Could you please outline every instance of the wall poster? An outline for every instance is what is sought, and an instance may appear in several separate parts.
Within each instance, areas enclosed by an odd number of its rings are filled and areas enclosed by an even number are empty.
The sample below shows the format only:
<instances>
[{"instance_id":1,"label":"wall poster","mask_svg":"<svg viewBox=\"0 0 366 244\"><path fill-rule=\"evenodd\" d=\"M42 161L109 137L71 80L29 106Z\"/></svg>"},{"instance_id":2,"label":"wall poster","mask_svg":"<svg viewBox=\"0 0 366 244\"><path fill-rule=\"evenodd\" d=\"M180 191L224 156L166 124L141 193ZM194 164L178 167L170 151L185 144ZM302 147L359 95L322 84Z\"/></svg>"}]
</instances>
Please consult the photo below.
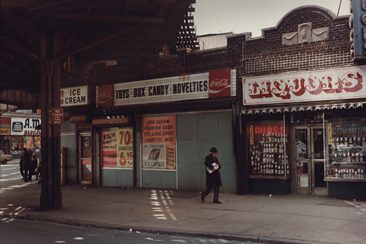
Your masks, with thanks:
<instances>
[{"instance_id":1,"label":"wall poster","mask_svg":"<svg viewBox=\"0 0 366 244\"><path fill-rule=\"evenodd\" d=\"M142 127L143 165L143 169L153 169L172 170L176 170L176 116L161 116L159 117L145 117L143 120Z\"/></svg>"},{"instance_id":2,"label":"wall poster","mask_svg":"<svg viewBox=\"0 0 366 244\"><path fill-rule=\"evenodd\" d=\"M113 127L115 128L111 128L103 129L101 134L102 148L102 168L133 168L133 128L128 127L126 128L119 128Z\"/></svg>"}]
</instances>

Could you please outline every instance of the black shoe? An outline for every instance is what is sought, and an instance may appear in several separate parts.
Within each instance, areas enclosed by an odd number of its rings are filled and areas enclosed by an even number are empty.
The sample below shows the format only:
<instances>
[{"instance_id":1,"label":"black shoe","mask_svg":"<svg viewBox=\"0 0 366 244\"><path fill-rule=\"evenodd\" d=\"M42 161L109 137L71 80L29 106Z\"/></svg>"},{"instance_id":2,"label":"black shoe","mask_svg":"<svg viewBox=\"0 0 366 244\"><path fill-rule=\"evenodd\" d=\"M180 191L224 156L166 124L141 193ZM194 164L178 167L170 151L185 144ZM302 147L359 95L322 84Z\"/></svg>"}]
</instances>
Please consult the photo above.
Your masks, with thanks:
<instances>
[{"instance_id":1,"label":"black shoe","mask_svg":"<svg viewBox=\"0 0 366 244\"><path fill-rule=\"evenodd\" d=\"M204 202L205 202L205 197L203 193L201 193L201 201Z\"/></svg>"},{"instance_id":2,"label":"black shoe","mask_svg":"<svg viewBox=\"0 0 366 244\"><path fill-rule=\"evenodd\" d=\"M220 201L213 201L214 204L222 204L222 202Z\"/></svg>"}]
</instances>

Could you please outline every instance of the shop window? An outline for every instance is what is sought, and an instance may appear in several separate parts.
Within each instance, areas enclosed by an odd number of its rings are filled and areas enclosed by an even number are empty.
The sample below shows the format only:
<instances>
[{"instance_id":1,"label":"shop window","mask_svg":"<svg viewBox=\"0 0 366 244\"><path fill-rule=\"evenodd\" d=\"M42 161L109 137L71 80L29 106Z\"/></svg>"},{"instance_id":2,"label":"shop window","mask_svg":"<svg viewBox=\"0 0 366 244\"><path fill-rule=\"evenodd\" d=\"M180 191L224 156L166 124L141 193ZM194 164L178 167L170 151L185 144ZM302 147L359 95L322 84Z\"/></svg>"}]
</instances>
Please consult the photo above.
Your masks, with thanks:
<instances>
[{"instance_id":1,"label":"shop window","mask_svg":"<svg viewBox=\"0 0 366 244\"><path fill-rule=\"evenodd\" d=\"M327 169L327 180L366 180L366 119L350 119L346 120L334 120L327 123L328 129L328 143L329 157Z\"/></svg>"},{"instance_id":2,"label":"shop window","mask_svg":"<svg viewBox=\"0 0 366 244\"><path fill-rule=\"evenodd\" d=\"M249 151L250 171L251 176L282 177L286 177L290 175L290 168L288 162L288 129L284 122L280 121L270 121L263 123L257 123L249 124L247 127ZM305 152L299 150L300 154Z\"/></svg>"}]
</instances>

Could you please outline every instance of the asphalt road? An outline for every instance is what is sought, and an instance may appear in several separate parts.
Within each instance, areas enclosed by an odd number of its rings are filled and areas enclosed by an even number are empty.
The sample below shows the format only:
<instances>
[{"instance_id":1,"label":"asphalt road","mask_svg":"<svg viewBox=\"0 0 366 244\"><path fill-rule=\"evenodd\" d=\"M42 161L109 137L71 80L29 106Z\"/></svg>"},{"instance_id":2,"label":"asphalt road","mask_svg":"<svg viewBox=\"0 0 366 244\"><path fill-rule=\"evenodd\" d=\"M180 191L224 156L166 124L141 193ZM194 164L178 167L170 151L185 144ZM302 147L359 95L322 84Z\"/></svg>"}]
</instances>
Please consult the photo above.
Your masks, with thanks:
<instances>
[{"instance_id":1,"label":"asphalt road","mask_svg":"<svg viewBox=\"0 0 366 244\"><path fill-rule=\"evenodd\" d=\"M16 184L22 183L21 179L21 175L19 171L19 161L20 160L17 159L7 162L7 164L0 164L0 186L1 188L5 188Z\"/></svg>"},{"instance_id":2,"label":"asphalt road","mask_svg":"<svg viewBox=\"0 0 366 244\"><path fill-rule=\"evenodd\" d=\"M136 232L134 231L124 231L75 226L24 220L3 218L0 223L0 243L5 244L24 244L62 243L109 244L146 244L159 243L164 244L168 243L183 244L227 244L250 243L219 239L211 239L195 237L170 236Z\"/></svg>"}]
</instances>

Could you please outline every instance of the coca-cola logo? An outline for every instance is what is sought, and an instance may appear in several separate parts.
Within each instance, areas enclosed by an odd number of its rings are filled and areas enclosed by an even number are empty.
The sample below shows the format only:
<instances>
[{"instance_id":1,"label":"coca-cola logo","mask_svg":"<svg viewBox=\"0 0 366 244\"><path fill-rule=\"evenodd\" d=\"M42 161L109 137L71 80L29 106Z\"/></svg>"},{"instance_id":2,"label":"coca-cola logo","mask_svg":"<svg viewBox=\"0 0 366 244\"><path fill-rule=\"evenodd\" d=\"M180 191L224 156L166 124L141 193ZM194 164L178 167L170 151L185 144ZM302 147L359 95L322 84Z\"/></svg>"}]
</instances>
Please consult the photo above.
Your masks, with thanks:
<instances>
[{"instance_id":1,"label":"coca-cola logo","mask_svg":"<svg viewBox=\"0 0 366 244\"><path fill-rule=\"evenodd\" d=\"M211 71L209 75L209 87L210 97L227 97L231 95L231 84L230 69L225 69L221 70Z\"/></svg>"},{"instance_id":2,"label":"coca-cola logo","mask_svg":"<svg viewBox=\"0 0 366 244\"><path fill-rule=\"evenodd\" d=\"M230 86L230 80L225 78L217 78L219 79L215 79L210 82L210 86L209 84L211 90L220 91Z\"/></svg>"}]
</instances>

